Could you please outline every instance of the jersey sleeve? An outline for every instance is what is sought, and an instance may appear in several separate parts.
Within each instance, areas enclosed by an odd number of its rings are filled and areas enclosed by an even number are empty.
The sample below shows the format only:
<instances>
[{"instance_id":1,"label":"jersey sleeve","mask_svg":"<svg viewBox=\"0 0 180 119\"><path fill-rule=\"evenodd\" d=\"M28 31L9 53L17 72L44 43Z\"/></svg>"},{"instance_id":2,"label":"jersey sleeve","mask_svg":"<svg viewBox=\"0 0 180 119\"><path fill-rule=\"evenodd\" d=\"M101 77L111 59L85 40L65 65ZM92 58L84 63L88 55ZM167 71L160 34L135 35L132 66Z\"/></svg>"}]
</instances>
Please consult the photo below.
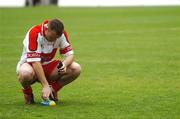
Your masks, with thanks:
<instances>
[{"instance_id":1,"label":"jersey sleeve","mask_svg":"<svg viewBox=\"0 0 180 119\"><path fill-rule=\"evenodd\" d=\"M74 54L73 50L69 41L68 36L66 32L64 32L60 38L60 45L59 43L60 51L60 55L61 55L65 57L69 56L70 55Z\"/></svg>"},{"instance_id":2,"label":"jersey sleeve","mask_svg":"<svg viewBox=\"0 0 180 119\"><path fill-rule=\"evenodd\" d=\"M25 45L26 43L27 57L27 62L30 62L41 61L41 49L42 51L41 46L40 33L37 32L32 29L27 35L26 37L27 39Z\"/></svg>"}]
</instances>

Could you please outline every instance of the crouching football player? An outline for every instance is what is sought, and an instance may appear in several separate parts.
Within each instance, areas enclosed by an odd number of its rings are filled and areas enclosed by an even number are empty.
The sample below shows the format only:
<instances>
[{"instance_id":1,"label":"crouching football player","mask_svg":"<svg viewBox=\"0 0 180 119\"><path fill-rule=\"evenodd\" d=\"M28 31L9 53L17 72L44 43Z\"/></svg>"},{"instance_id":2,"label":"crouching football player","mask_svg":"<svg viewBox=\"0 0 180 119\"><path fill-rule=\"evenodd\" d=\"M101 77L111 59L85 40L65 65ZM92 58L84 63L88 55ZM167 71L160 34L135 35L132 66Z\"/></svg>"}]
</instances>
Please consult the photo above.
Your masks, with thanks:
<instances>
[{"instance_id":1,"label":"crouching football player","mask_svg":"<svg viewBox=\"0 0 180 119\"><path fill-rule=\"evenodd\" d=\"M22 91L24 95L25 102L26 104L30 104L34 103L34 99L33 92L31 85L36 82L40 82L42 86L42 99L46 100L50 99L56 101L58 101L58 97L57 92L64 86L68 84L74 80L80 75L81 69L80 65L74 61L73 51L70 42L69 42L67 33L64 31L64 27L63 22L57 19L53 19L51 20L47 20L45 21L41 24L34 26L28 30L23 42L23 50L21 58L17 65L17 75L20 82L22 86ZM53 59L55 55L57 50L59 50L60 55L62 55L64 60L62 61Z\"/></svg>"}]
</instances>

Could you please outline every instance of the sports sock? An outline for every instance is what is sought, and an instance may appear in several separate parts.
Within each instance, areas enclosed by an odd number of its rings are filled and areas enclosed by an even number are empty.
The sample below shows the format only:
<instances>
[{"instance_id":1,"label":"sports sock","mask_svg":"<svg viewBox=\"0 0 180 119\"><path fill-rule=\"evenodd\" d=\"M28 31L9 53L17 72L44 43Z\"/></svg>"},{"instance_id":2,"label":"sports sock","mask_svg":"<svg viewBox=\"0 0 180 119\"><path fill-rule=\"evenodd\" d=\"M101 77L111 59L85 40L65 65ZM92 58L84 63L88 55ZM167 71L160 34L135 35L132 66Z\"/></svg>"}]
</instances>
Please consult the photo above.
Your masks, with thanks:
<instances>
[{"instance_id":1,"label":"sports sock","mask_svg":"<svg viewBox=\"0 0 180 119\"><path fill-rule=\"evenodd\" d=\"M54 81L56 82L51 83L51 85L54 91L57 92L63 87L58 81Z\"/></svg>"},{"instance_id":2,"label":"sports sock","mask_svg":"<svg viewBox=\"0 0 180 119\"><path fill-rule=\"evenodd\" d=\"M32 94L32 90L31 86L30 86L26 88L22 88L23 93L28 95Z\"/></svg>"}]
</instances>

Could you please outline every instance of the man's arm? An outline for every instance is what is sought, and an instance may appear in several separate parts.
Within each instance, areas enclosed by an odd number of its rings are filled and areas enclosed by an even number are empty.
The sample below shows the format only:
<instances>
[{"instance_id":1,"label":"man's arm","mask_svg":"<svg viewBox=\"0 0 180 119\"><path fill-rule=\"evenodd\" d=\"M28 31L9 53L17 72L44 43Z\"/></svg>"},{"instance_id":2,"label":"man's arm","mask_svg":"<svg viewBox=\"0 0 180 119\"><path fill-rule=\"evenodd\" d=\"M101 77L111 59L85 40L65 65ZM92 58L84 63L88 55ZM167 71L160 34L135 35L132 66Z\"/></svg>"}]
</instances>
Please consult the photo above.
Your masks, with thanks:
<instances>
[{"instance_id":1,"label":"man's arm","mask_svg":"<svg viewBox=\"0 0 180 119\"><path fill-rule=\"evenodd\" d=\"M72 63L74 60L74 56L72 55L70 55L66 57L65 58L63 62L66 67L67 67L72 64Z\"/></svg>"},{"instance_id":2,"label":"man's arm","mask_svg":"<svg viewBox=\"0 0 180 119\"><path fill-rule=\"evenodd\" d=\"M66 67L70 66L74 60L73 51L70 43L68 38L68 34L64 31L64 32L60 38L60 45L59 43L60 48L59 46L60 50L59 49L60 53L60 56L61 54L64 58L64 60L62 62L63 66L59 69L59 73L66 73Z\"/></svg>"},{"instance_id":3,"label":"man's arm","mask_svg":"<svg viewBox=\"0 0 180 119\"><path fill-rule=\"evenodd\" d=\"M45 76L42 66L40 62L32 62L32 66L36 74L39 81L40 81L43 88L42 91L42 98L46 100L50 99L49 98L49 96L51 92L51 90Z\"/></svg>"}]
</instances>

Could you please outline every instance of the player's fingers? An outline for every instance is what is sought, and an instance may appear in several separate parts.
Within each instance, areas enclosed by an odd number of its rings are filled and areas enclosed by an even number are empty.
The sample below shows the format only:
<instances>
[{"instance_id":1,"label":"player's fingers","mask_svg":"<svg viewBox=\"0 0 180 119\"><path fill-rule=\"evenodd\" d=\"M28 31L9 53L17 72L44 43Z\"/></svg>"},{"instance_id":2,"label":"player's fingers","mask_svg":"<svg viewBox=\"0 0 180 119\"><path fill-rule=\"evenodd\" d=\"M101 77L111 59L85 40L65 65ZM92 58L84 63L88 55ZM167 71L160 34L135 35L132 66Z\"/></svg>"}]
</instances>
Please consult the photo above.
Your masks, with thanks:
<instances>
[{"instance_id":1,"label":"player's fingers","mask_svg":"<svg viewBox=\"0 0 180 119\"><path fill-rule=\"evenodd\" d=\"M47 94L43 94L42 97L44 100L48 100L49 99L49 95Z\"/></svg>"},{"instance_id":2,"label":"player's fingers","mask_svg":"<svg viewBox=\"0 0 180 119\"><path fill-rule=\"evenodd\" d=\"M47 92L42 92L42 97L44 100L48 100L49 98L49 96L51 92L49 91L45 91Z\"/></svg>"},{"instance_id":3,"label":"player's fingers","mask_svg":"<svg viewBox=\"0 0 180 119\"><path fill-rule=\"evenodd\" d=\"M57 70L60 72L63 70L64 70L65 67L63 67Z\"/></svg>"},{"instance_id":4,"label":"player's fingers","mask_svg":"<svg viewBox=\"0 0 180 119\"><path fill-rule=\"evenodd\" d=\"M66 73L66 67L61 70L58 70L58 74L60 75Z\"/></svg>"},{"instance_id":5,"label":"player's fingers","mask_svg":"<svg viewBox=\"0 0 180 119\"><path fill-rule=\"evenodd\" d=\"M52 92L51 90L50 96L54 99L54 97Z\"/></svg>"}]
</instances>

